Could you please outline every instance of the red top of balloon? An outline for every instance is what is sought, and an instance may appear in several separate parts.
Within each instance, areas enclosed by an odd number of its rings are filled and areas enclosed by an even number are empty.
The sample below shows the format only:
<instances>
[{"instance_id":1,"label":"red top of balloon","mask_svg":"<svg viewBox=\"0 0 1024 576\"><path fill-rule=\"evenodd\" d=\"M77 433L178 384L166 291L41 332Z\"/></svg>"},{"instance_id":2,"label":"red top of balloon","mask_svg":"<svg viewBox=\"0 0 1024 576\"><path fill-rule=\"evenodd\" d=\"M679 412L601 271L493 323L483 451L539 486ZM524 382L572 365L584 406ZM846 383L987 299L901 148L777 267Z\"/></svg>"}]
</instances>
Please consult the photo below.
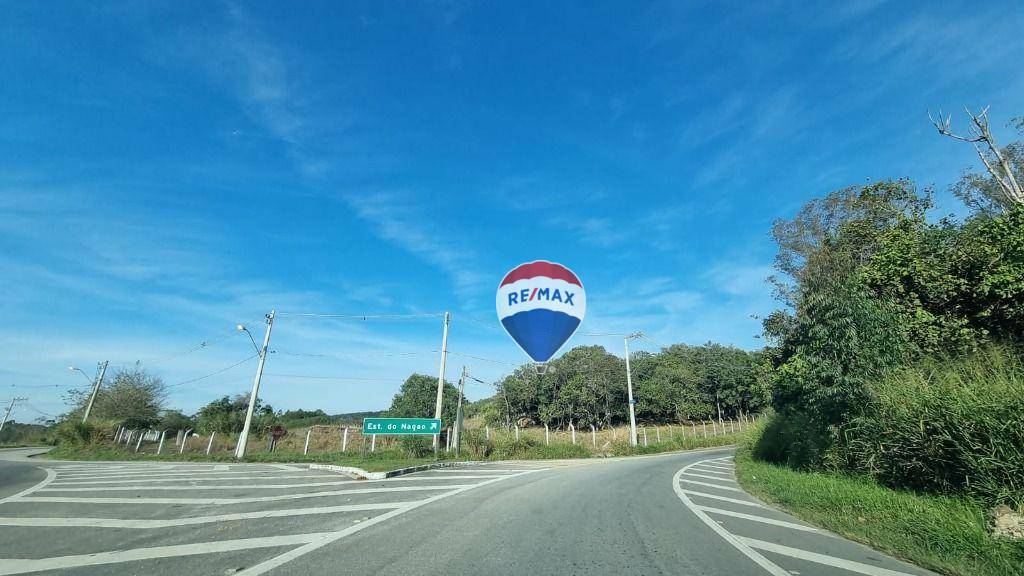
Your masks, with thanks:
<instances>
[{"instance_id":1,"label":"red top of balloon","mask_svg":"<svg viewBox=\"0 0 1024 576\"><path fill-rule=\"evenodd\" d=\"M582 284L575 274L563 266L559 264L541 260L523 264L510 271L504 278L499 286L503 286L514 282L518 280L540 276L561 280L583 287Z\"/></svg>"}]
</instances>

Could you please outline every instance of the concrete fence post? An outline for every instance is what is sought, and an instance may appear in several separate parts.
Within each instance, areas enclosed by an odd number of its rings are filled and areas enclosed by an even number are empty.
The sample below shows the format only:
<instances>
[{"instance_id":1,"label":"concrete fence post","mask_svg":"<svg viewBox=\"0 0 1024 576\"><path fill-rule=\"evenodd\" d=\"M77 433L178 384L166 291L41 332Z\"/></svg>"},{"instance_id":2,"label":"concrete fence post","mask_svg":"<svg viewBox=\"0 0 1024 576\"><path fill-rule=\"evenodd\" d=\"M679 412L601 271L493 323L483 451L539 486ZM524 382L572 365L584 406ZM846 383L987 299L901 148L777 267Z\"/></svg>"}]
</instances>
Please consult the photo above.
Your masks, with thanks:
<instances>
[{"instance_id":1,"label":"concrete fence post","mask_svg":"<svg viewBox=\"0 0 1024 576\"><path fill-rule=\"evenodd\" d=\"M348 431L349 431L348 427L345 427L343 431L342 444L342 452L345 452L347 448L347 443Z\"/></svg>"},{"instance_id":2,"label":"concrete fence post","mask_svg":"<svg viewBox=\"0 0 1024 576\"><path fill-rule=\"evenodd\" d=\"M571 422L569 426L571 432L572 442L575 446L576 442L576 431L574 426Z\"/></svg>"},{"instance_id":3,"label":"concrete fence post","mask_svg":"<svg viewBox=\"0 0 1024 576\"><path fill-rule=\"evenodd\" d=\"M661 442L660 433L660 427L659 429L656 425L655 429L656 431L656 442Z\"/></svg>"},{"instance_id":4,"label":"concrete fence post","mask_svg":"<svg viewBox=\"0 0 1024 576\"><path fill-rule=\"evenodd\" d=\"M591 427L592 437L592 446L596 448L596 430L595 426L592 424L589 426Z\"/></svg>"},{"instance_id":5,"label":"concrete fence post","mask_svg":"<svg viewBox=\"0 0 1024 576\"><path fill-rule=\"evenodd\" d=\"M643 431L644 446L647 447L648 445L647 428L645 427L644 426Z\"/></svg>"},{"instance_id":6,"label":"concrete fence post","mask_svg":"<svg viewBox=\"0 0 1024 576\"><path fill-rule=\"evenodd\" d=\"M207 448L206 449L206 455L209 455L212 447L212 445L216 431L212 431L209 439Z\"/></svg>"},{"instance_id":7,"label":"concrete fence post","mask_svg":"<svg viewBox=\"0 0 1024 576\"><path fill-rule=\"evenodd\" d=\"M308 454L308 450L311 432L312 432L312 427L310 427L306 435L304 447L303 454L306 455Z\"/></svg>"},{"instance_id":8,"label":"concrete fence post","mask_svg":"<svg viewBox=\"0 0 1024 576\"><path fill-rule=\"evenodd\" d=\"M188 428L184 433L181 445L179 450L179 454L183 454L183 452L186 446L188 437L190 436L193 430Z\"/></svg>"},{"instance_id":9,"label":"concrete fence post","mask_svg":"<svg viewBox=\"0 0 1024 576\"><path fill-rule=\"evenodd\" d=\"M138 452L140 448L144 438L148 430L147 430L143 433L139 434L137 442L135 448L135 452L137 453Z\"/></svg>"},{"instance_id":10,"label":"concrete fence post","mask_svg":"<svg viewBox=\"0 0 1024 576\"><path fill-rule=\"evenodd\" d=\"M706 426L706 422L702 420L703 437L706 439L708 437L707 432Z\"/></svg>"},{"instance_id":11,"label":"concrete fence post","mask_svg":"<svg viewBox=\"0 0 1024 576\"><path fill-rule=\"evenodd\" d=\"M548 445L550 444L549 437L549 427L547 423L544 424L545 432L545 444Z\"/></svg>"},{"instance_id":12,"label":"concrete fence post","mask_svg":"<svg viewBox=\"0 0 1024 576\"><path fill-rule=\"evenodd\" d=\"M712 419L711 424L712 422L713 432L713 436L717 436L718 434L718 430L717 425L714 419Z\"/></svg>"},{"instance_id":13,"label":"concrete fence post","mask_svg":"<svg viewBox=\"0 0 1024 576\"><path fill-rule=\"evenodd\" d=\"M518 425L516 423L515 428L515 440L518 441L520 440L520 429Z\"/></svg>"},{"instance_id":14,"label":"concrete fence post","mask_svg":"<svg viewBox=\"0 0 1024 576\"><path fill-rule=\"evenodd\" d=\"M371 434L371 447L370 451L375 453L376 435L377 434L373 434L372 436Z\"/></svg>"},{"instance_id":15,"label":"concrete fence post","mask_svg":"<svg viewBox=\"0 0 1024 576\"><path fill-rule=\"evenodd\" d=\"M729 421L730 427L730 429L731 433L735 434L736 430L735 429L735 421L731 420Z\"/></svg>"},{"instance_id":16,"label":"concrete fence post","mask_svg":"<svg viewBox=\"0 0 1024 576\"><path fill-rule=\"evenodd\" d=\"M164 442L165 438L166 430L165 430L161 432L158 446L157 455L161 455Z\"/></svg>"},{"instance_id":17,"label":"concrete fence post","mask_svg":"<svg viewBox=\"0 0 1024 576\"><path fill-rule=\"evenodd\" d=\"M489 430L489 426L486 426L485 424L485 439L488 440L489 440L490 436Z\"/></svg>"}]
</instances>

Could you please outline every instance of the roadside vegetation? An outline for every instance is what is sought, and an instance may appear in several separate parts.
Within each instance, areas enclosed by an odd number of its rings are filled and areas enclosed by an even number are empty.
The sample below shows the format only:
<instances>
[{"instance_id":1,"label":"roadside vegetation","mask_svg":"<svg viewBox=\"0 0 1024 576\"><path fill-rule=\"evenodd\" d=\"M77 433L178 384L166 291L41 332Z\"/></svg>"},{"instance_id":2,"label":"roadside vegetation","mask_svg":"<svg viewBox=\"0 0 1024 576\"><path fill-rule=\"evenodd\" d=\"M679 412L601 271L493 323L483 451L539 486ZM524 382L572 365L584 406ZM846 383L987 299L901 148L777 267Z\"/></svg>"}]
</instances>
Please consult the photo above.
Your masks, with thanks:
<instances>
[{"instance_id":1,"label":"roadside vegetation","mask_svg":"<svg viewBox=\"0 0 1024 576\"><path fill-rule=\"evenodd\" d=\"M1024 198L1018 183L1024 181L1024 145L1018 142L999 149L989 133L985 116L972 117L979 151L989 171L966 174L953 188L970 212L963 218L930 219L931 197L906 180L888 180L840 190L807 204L792 220L777 222L772 232L778 244L776 289L785 307L764 319L766 369L771 383L774 413L738 458L738 472L744 487L806 519L946 574L1023 574L1024 561L1024 316ZM1015 125L1024 135L1024 120Z\"/></svg>"}]
</instances>

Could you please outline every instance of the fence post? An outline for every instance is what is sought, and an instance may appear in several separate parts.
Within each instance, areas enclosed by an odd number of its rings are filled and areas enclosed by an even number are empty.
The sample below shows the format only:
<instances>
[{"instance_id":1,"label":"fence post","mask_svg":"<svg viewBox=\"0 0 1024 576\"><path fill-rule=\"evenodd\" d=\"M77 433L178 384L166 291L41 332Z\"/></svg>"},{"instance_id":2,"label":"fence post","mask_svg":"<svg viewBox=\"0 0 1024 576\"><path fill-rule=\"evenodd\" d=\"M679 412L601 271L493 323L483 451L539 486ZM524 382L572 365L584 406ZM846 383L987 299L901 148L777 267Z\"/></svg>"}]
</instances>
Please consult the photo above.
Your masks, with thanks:
<instances>
[{"instance_id":1,"label":"fence post","mask_svg":"<svg viewBox=\"0 0 1024 576\"><path fill-rule=\"evenodd\" d=\"M140 433L136 444L135 450L136 454L139 450L144 437L145 437L145 432L148 432L148 429L142 433Z\"/></svg>"},{"instance_id":2,"label":"fence post","mask_svg":"<svg viewBox=\"0 0 1024 576\"><path fill-rule=\"evenodd\" d=\"M490 435L489 432L489 426L487 425L485 425L485 439L488 440L489 440Z\"/></svg>"},{"instance_id":3,"label":"fence post","mask_svg":"<svg viewBox=\"0 0 1024 576\"><path fill-rule=\"evenodd\" d=\"M643 429L644 446L646 447L648 446L647 429L645 426Z\"/></svg>"},{"instance_id":4,"label":"fence post","mask_svg":"<svg viewBox=\"0 0 1024 576\"><path fill-rule=\"evenodd\" d=\"M308 449L312 427L310 427L307 432L307 434L305 440L304 449L303 454L306 455L308 454Z\"/></svg>"},{"instance_id":5,"label":"fence post","mask_svg":"<svg viewBox=\"0 0 1024 576\"><path fill-rule=\"evenodd\" d=\"M515 428L515 440L518 441L520 440L520 430L518 425L516 423Z\"/></svg>"},{"instance_id":6,"label":"fence post","mask_svg":"<svg viewBox=\"0 0 1024 576\"><path fill-rule=\"evenodd\" d=\"M735 422L734 420L730 420L729 422L730 426L730 430L732 434L735 434Z\"/></svg>"},{"instance_id":7,"label":"fence post","mask_svg":"<svg viewBox=\"0 0 1024 576\"><path fill-rule=\"evenodd\" d=\"M717 424L716 423L714 419L712 419L713 432L713 436L717 436L718 434Z\"/></svg>"},{"instance_id":8,"label":"fence post","mask_svg":"<svg viewBox=\"0 0 1024 576\"><path fill-rule=\"evenodd\" d=\"M161 433L159 441L158 449L156 454L159 455L161 454L164 443L166 430L165 430L161 432Z\"/></svg>"},{"instance_id":9,"label":"fence post","mask_svg":"<svg viewBox=\"0 0 1024 576\"><path fill-rule=\"evenodd\" d=\"M595 427L592 423L590 426L591 427L592 435L592 444L596 449L596 431Z\"/></svg>"},{"instance_id":10,"label":"fence post","mask_svg":"<svg viewBox=\"0 0 1024 576\"><path fill-rule=\"evenodd\" d=\"M209 439L208 444L206 451L206 455L209 455L212 447L212 443L216 432L212 431Z\"/></svg>"},{"instance_id":11,"label":"fence post","mask_svg":"<svg viewBox=\"0 0 1024 576\"><path fill-rule=\"evenodd\" d=\"M345 427L343 432L342 445L342 452L346 452L347 445L348 427Z\"/></svg>"},{"instance_id":12,"label":"fence post","mask_svg":"<svg viewBox=\"0 0 1024 576\"><path fill-rule=\"evenodd\" d=\"M661 442L660 435L660 430L657 426L655 427L656 431L656 442Z\"/></svg>"},{"instance_id":13,"label":"fence post","mask_svg":"<svg viewBox=\"0 0 1024 576\"><path fill-rule=\"evenodd\" d=\"M574 425L570 422L569 426L571 433L572 438L572 442L575 446L576 442L576 431Z\"/></svg>"},{"instance_id":14,"label":"fence post","mask_svg":"<svg viewBox=\"0 0 1024 576\"><path fill-rule=\"evenodd\" d=\"M545 430L545 444L548 445L550 444L549 439L549 427L547 423L546 422L544 426Z\"/></svg>"},{"instance_id":15,"label":"fence post","mask_svg":"<svg viewBox=\"0 0 1024 576\"><path fill-rule=\"evenodd\" d=\"M707 437L706 422L702 420L703 437L706 439Z\"/></svg>"},{"instance_id":16,"label":"fence post","mask_svg":"<svg viewBox=\"0 0 1024 576\"><path fill-rule=\"evenodd\" d=\"M375 446L376 434L372 434L374 435L371 435L371 452L375 452Z\"/></svg>"},{"instance_id":17,"label":"fence post","mask_svg":"<svg viewBox=\"0 0 1024 576\"><path fill-rule=\"evenodd\" d=\"M187 440L193 430L189 429L185 431L179 451L179 454L183 454L184 449L187 443Z\"/></svg>"},{"instance_id":18,"label":"fence post","mask_svg":"<svg viewBox=\"0 0 1024 576\"><path fill-rule=\"evenodd\" d=\"M448 427L445 431L446 441L446 445L445 450L446 452L450 451L451 441L451 436L450 427Z\"/></svg>"}]
</instances>

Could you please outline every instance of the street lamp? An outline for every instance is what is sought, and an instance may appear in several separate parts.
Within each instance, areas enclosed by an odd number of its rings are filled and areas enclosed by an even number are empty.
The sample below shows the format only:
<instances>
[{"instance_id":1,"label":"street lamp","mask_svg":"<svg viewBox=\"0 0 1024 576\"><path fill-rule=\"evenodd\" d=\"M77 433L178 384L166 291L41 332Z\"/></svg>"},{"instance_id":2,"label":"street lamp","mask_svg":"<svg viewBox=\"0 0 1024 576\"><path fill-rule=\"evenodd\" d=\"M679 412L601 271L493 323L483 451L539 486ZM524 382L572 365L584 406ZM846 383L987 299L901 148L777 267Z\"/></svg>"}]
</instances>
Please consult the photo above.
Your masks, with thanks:
<instances>
[{"instance_id":1,"label":"street lamp","mask_svg":"<svg viewBox=\"0 0 1024 576\"><path fill-rule=\"evenodd\" d=\"M236 327L238 331L244 332L248 335L257 354L261 353L260 349L255 340L253 336L246 326L242 324L238 324Z\"/></svg>"},{"instance_id":2,"label":"street lamp","mask_svg":"<svg viewBox=\"0 0 1024 576\"><path fill-rule=\"evenodd\" d=\"M93 382L92 378L89 377L86 372L81 369L74 366L69 366L68 369L72 372L76 372L76 371L80 373L88 380L91 385Z\"/></svg>"},{"instance_id":3,"label":"street lamp","mask_svg":"<svg viewBox=\"0 0 1024 576\"><path fill-rule=\"evenodd\" d=\"M633 446L638 445L635 414L635 402L633 396L633 392L631 380L630 355L629 350L629 341L633 339L642 338L644 334L639 331L628 335L624 339L627 380L628 403L630 420L630 439Z\"/></svg>"},{"instance_id":4,"label":"street lamp","mask_svg":"<svg viewBox=\"0 0 1024 576\"><path fill-rule=\"evenodd\" d=\"M74 366L69 366L69 371L75 372L76 371L81 373L93 386L89 399L83 414L83 424L87 421L96 398L100 387L102 383L108 363L109 362L105 361L100 364L100 371L98 376L94 381L81 369Z\"/></svg>"}]
</instances>

